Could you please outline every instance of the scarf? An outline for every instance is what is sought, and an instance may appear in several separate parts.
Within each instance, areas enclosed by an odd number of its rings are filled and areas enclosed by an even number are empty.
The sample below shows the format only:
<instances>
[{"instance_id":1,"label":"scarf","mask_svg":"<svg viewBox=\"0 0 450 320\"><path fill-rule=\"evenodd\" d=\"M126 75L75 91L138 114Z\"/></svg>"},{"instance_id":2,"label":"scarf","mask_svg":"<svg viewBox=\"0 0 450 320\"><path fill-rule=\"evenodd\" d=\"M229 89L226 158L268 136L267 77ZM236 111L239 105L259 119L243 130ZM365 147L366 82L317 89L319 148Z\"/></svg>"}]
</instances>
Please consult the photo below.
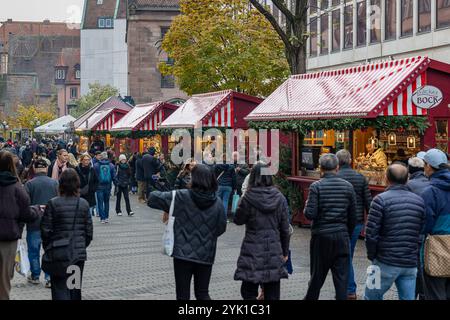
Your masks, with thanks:
<instances>
[{"instance_id":1,"label":"scarf","mask_svg":"<svg viewBox=\"0 0 450 320\"><path fill-rule=\"evenodd\" d=\"M59 159L56 159L53 167L52 174L52 179L57 180L58 182L60 173L61 173L67 169L67 164L61 164L59 161Z\"/></svg>"}]
</instances>

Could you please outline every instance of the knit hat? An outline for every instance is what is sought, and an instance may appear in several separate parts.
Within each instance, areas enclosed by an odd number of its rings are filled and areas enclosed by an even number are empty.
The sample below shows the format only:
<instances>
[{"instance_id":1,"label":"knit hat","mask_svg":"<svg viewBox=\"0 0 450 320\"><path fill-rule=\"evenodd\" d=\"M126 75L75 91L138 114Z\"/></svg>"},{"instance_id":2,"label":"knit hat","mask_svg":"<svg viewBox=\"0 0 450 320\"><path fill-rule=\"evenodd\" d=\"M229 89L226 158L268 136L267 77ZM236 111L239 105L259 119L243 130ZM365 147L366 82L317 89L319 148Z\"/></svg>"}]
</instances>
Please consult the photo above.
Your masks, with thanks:
<instances>
[{"instance_id":1,"label":"knit hat","mask_svg":"<svg viewBox=\"0 0 450 320\"><path fill-rule=\"evenodd\" d=\"M122 153L119 157L119 162L123 160L125 160L126 162L127 159L125 155L123 154Z\"/></svg>"}]
</instances>

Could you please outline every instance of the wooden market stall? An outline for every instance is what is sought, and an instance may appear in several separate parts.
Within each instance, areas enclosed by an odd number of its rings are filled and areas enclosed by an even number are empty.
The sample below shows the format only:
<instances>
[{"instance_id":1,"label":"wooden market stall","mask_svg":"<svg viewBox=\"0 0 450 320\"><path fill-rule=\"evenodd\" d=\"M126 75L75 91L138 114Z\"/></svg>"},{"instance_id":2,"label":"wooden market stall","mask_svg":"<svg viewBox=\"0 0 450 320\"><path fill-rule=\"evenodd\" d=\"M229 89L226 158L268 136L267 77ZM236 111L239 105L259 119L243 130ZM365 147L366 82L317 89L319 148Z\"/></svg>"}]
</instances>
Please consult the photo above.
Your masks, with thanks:
<instances>
[{"instance_id":1,"label":"wooden market stall","mask_svg":"<svg viewBox=\"0 0 450 320\"><path fill-rule=\"evenodd\" d=\"M162 152L166 154L171 151L171 146L169 146L169 139L167 135L161 135L158 130L161 122L168 118L179 106L162 101L145 104L137 105L121 119L111 128L111 135L115 137L116 149L116 153L126 153L130 154L136 152L142 152L150 147L155 147L158 153Z\"/></svg>"},{"instance_id":2,"label":"wooden market stall","mask_svg":"<svg viewBox=\"0 0 450 320\"><path fill-rule=\"evenodd\" d=\"M320 178L318 160L321 154L330 152L334 153L343 148L350 150L353 156L353 167L367 177L371 191L374 195L385 190L386 183L384 175L387 165L398 160L404 160L415 155L419 151L436 147L448 153L450 140L448 135L450 119L450 65L423 57L412 57L404 59L357 66L345 69L292 76L246 118L258 127L279 128L290 131L292 154L292 176L288 179L300 187L306 202L310 184ZM293 220L300 224L309 224L301 209Z\"/></svg>"},{"instance_id":3,"label":"wooden market stall","mask_svg":"<svg viewBox=\"0 0 450 320\"><path fill-rule=\"evenodd\" d=\"M89 151L90 146L96 135L104 143L105 147L110 147L114 146L114 138L111 136L109 131L115 123L121 119L126 114L133 109L133 106L125 102L118 97L113 96L109 98L87 111L74 122L75 132L80 136L79 151L81 153Z\"/></svg>"}]
</instances>

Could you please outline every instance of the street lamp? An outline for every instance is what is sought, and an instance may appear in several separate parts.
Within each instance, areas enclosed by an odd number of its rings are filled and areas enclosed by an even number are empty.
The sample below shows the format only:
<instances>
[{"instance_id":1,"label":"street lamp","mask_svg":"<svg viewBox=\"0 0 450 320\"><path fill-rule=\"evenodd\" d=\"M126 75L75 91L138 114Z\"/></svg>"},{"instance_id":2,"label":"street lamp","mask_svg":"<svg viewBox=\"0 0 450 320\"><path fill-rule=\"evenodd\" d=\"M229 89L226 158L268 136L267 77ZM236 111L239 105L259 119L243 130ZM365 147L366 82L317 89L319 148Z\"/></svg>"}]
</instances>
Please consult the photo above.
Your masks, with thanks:
<instances>
[{"instance_id":1,"label":"street lamp","mask_svg":"<svg viewBox=\"0 0 450 320\"><path fill-rule=\"evenodd\" d=\"M5 140L6 138L6 132L9 128L9 126L6 120L4 120L4 121L0 123L2 125L3 131L3 136Z\"/></svg>"},{"instance_id":2,"label":"street lamp","mask_svg":"<svg viewBox=\"0 0 450 320\"><path fill-rule=\"evenodd\" d=\"M34 118L31 124L32 124L31 138L33 138L34 129L37 127L39 127L41 124L40 120L36 117L34 117Z\"/></svg>"}]
</instances>

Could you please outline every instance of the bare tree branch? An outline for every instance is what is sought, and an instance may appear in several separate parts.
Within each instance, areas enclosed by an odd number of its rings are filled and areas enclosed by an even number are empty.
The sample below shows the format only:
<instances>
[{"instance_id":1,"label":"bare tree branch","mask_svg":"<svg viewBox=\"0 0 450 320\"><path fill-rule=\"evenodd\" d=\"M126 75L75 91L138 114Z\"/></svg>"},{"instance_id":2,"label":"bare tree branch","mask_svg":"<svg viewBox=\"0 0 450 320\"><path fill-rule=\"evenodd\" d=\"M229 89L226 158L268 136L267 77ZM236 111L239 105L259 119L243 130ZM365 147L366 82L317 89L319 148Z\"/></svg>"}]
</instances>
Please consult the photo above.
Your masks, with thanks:
<instances>
[{"instance_id":1,"label":"bare tree branch","mask_svg":"<svg viewBox=\"0 0 450 320\"><path fill-rule=\"evenodd\" d=\"M284 1L278 0L272 0L273 4L285 15L287 20L292 21L294 20L294 16L293 14L285 4Z\"/></svg>"}]
</instances>

